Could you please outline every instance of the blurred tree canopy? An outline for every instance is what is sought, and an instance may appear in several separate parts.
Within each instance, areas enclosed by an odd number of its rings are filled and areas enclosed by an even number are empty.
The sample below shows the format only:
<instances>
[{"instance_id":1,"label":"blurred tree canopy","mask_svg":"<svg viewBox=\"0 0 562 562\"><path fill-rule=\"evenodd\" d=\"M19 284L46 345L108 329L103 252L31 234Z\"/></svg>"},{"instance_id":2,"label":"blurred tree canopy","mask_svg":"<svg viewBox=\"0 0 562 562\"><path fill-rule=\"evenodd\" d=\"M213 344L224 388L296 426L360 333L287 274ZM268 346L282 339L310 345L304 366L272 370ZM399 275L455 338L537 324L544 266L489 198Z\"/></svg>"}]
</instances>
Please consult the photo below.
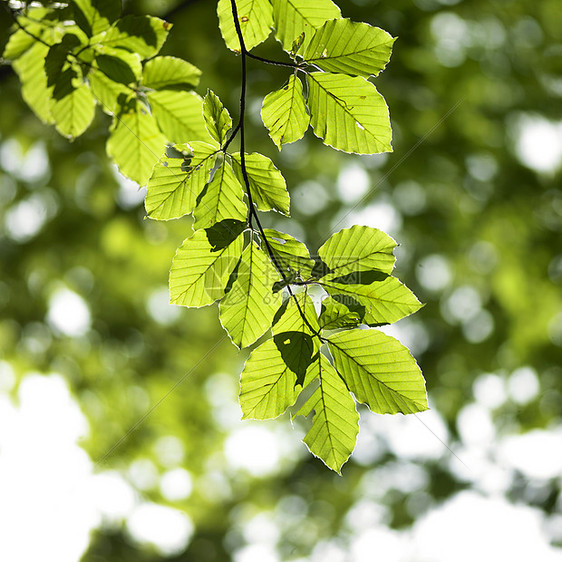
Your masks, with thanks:
<instances>
[{"instance_id":1,"label":"blurred tree canopy","mask_svg":"<svg viewBox=\"0 0 562 562\"><path fill-rule=\"evenodd\" d=\"M0 261L0 370L3 392L14 399L29 373L61 374L88 421L89 431L81 442L98 472L116 472L143 501L184 511L193 525L189 540L168 552L135 540L127 515L99 522L82 559L86 562L136 560L250 561L251 551L269 560L307 560L338 549L351 559L355 525L363 510L382 512L372 523L393 530L407 530L436 507L467 489L537 508L551 521L560 505L560 474L535 474L500 454L508 437L557 431L562 413L562 246L562 199L561 44L562 14L557 0L482 1L428 0L403 1L339 0L344 16L379 26L398 37L390 66L376 82L389 104L394 134L394 153L369 157L351 156L329 150L309 131L303 141L278 152L260 122L259 111L264 95L281 86L287 73L251 60L249 68L249 122L246 144L270 156L283 170L292 196L292 218L268 217L268 226L291 233L316 250L330 232L358 223L381 228L398 240L398 275L427 305L413 317L399 322L393 334L411 347L426 376L431 412L412 420L362 414L358 448L339 478L297 443L304 430L290 431L286 417L265 424L266 429L239 420L237 381L245 357L224 338L214 306L191 311L168 305L167 276L173 252L191 230L191 218L159 223L145 219L142 190L117 175L103 149L110 118L99 111L88 133L71 143L37 120L22 100L19 82L9 66L0 66ZM221 40L214 2L131 0L124 3L125 13L156 15L175 24L161 53L185 58L203 71L199 93L211 87L236 116L239 99L239 61ZM175 494L163 485L172 473L191 483L188 492ZM271 59L279 56L272 36L254 52ZM2 11L0 25L2 47L9 35L12 20ZM483 476L500 469L503 485L495 487ZM274 536L268 544L255 538L264 529ZM414 443L420 433L430 444L427 449ZM549 538L562 546L560 531Z\"/></svg>"}]
</instances>

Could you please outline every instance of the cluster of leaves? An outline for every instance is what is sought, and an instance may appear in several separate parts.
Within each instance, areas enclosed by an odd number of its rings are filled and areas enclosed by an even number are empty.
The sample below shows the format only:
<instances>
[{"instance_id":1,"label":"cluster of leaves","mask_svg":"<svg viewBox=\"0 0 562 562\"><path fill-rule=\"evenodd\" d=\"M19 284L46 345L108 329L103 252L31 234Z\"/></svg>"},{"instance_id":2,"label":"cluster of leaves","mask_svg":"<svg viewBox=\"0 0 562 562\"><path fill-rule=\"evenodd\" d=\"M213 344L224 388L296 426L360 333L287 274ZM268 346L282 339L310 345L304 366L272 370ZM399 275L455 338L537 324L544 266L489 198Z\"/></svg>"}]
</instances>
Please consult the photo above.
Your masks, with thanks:
<instances>
[{"instance_id":1,"label":"cluster of leaves","mask_svg":"<svg viewBox=\"0 0 562 562\"><path fill-rule=\"evenodd\" d=\"M171 303L197 308L219 302L220 320L232 340L240 349L262 341L252 352L241 375L240 401L244 418L265 419L277 417L292 406L294 415L312 415L312 425L304 439L311 452L338 473L354 448L358 431L358 416L353 396L376 413L413 413L427 408L424 380L417 364L405 346L375 328L399 320L422 306L409 289L393 276L395 240L377 229L358 225L330 236L313 260L306 245L287 234L261 226L258 211L275 211L289 216L290 197L282 174L265 155L245 152L244 127L246 81L245 65L251 49L268 38L272 29L292 62L278 63L292 69L286 85L265 97L261 117L277 147L301 139L310 124L325 144L349 153L368 154L391 151L391 130L387 105L369 79L383 70L390 57L394 39L382 29L344 19L332 0L218 0L219 25L227 47L242 55L241 115L237 126L217 95L209 90L204 99L185 89L198 83L199 70L178 58L157 56L170 25L156 18L127 16L114 22L115 2L76 0L68 6L75 19L69 20L57 11L38 8L23 14L3 56L13 58L27 102L44 121L54 122L61 133L73 137L83 132L91 121L96 100L114 118L107 149L124 174L147 186L146 211L151 219L167 220L193 214L195 231L176 251L169 278ZM229 146L240 134L240 152L229 152ZM171 141L161 158L156 159L167 141ZM298 75L305 76L306 91Z\"/></svg>"},{"instance_id":2,"label":"cluster of leaves","mask_svg":"<svg viewBox=\"0 0 562 562\"><path fill-rule=\"evenodd\" d=\"M122 173L142 185L146 184L154 165L167 142L177 142L206 134L202 116L202 99L191 89L198 85L201 72L193 65L179 58L168 56L157 56L172 25L156 17L127 15L121 18L121 2L109 0L74 0L66 6L44 7L30 7L17 16L16 28L4 50L3 58L10 60L22 83L22 95L35 114L45 123L54 124L61 134L72 139L84 133L94 118L96 105L113 118L107 143L107 151Z\"/></svg>"}]
</instances>

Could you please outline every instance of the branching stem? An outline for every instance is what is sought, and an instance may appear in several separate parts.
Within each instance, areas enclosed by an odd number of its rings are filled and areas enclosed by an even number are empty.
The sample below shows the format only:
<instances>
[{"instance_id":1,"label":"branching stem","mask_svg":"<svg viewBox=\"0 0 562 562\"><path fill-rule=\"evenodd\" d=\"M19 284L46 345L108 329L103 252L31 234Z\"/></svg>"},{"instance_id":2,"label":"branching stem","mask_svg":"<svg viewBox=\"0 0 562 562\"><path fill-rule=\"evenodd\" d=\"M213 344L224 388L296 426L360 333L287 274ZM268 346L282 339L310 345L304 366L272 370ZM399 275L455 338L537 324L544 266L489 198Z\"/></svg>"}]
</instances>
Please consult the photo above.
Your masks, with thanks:
<instances>
[{"instance_id":1,"label":"branching stem","mask_svg":"<svg viewBox=\"0 0 562 562\"><path fill-rule=\"evenodd\" d=\"M245 157L245 133L244 124L246 100L247 66L246 58L249 56L258 60L268 61L252 55L248 51L245 44L239 20L237 8L235 0L231 0L232 13L235 27L240 44L241 57L242 61L242 78L240 102L240 113L238 125L234 130L223 149L229 144L237 133L240 132L240 144L241 164L242 174L249 203L249 222L251 227L252 217L253 217L257 226L263 242L267 250L269 257L285 283L289 294L294 300L298 310L304 322L314 335L324 342L325 340L315 328L309 322L296 296L293 292L287 277L268 241L258 215L257 210L253 202L246 166ZM293 67L299 65L286 63L281 66L289 66Z\"/></svg>"}]
</instances>

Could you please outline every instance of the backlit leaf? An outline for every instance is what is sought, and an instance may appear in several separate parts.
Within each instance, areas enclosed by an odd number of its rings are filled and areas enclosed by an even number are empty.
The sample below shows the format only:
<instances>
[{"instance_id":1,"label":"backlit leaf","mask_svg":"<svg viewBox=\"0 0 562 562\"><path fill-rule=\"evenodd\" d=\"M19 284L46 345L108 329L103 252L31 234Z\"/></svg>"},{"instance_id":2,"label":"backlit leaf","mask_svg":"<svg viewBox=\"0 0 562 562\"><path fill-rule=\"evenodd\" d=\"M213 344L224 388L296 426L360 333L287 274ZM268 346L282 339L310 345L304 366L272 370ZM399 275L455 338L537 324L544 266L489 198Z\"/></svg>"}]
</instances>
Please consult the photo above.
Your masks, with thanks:
<instances>
[{"instance_id":1,"label":"backlit leaf","mask_svg":"<svg viewBox=\"0 0 562 562\"><path fill-rule=\"evenodd\" d=\"M253 241L245 249L233 283L231 289L220 303L220 320L234 343L241 348L252 344L270 327L276 312L281 304L281 293L274 294L271 287L280 277L265 252Z\"/></svg>"},{"instance_id":2,"label":"backlit leaf","mask_svg":"<svg viewBox=\"0 0 562 562\"><path fill-rule=\"evenodd\" d=\"M267 95L264 99L261 114L264 125L268 128L270 137L280 150L282 144L291 143L301 139L309 126L310 118L307 112L303 96L302 83L295 75L291 75L287 84L281 89Z\"/></svg>"},{"instance_id":3,"label":"backlit leaf","mask_svg":"<svg viewBox=\"0 0 562 562\"><path fill-rule=\"evenodd\" d=\"M237 11L245 47L249 50L261 43L270 35L273 22L272 11L272 7L269 0L236 0ZM219 25L222 35L227 47L231 50L237 52L241 51L240 44L232 15L232 11L231 0L219 0L217 10L219 21Z\"/></svg>"},{"instance_id":4,"label":"backlit leaf","mask_svg":"<svg viewBox=\"0 0 562 562\"><path fill-rule=\"evenodd\" d=\"M372 154L392 151L391 142L391 129L388 108L384 99L378 92L373 84L361 77L351 77L346 75L314 72L307 76L309 87L308 105L311 115L311 123L316 135L324 140L325 144L342 151L361 154Z\"/></svg>"},{"instance_id":5,"label":"backlit leaf","mask_svg":"<svg viewBox=\"0 0 562 562\"><path fill-rule=\"evenodd\" d=\"M354 450L359 430L359 416L356 410L355 403L345 384L328 360L324 355L319 352L307 371L305 382L307 386L317 380L318 387L295 414L307 416L314 411L312 426L305 436L303 440L311 452L318 457L330 468L339 473L343 465Z\"/></svg>"},{"instance_id":6,"label":"backlit leaf","mask_svg":"<svg viewBox=\"0 0 562 562\"><path fill-rule=\"evenodd\" d=\"M112 23L121 15L121 2L114 0L72 0L71 4L73 5L75 21L80 27L89 36L95 35L109 28Z\"/></svg>"},{"instance_id":7,"label":"backlit leaf","mask_svg":"<svg viewBox=\"0 0 562 562\"><path fill-rule=\"evenodd\" d=\"M192 237L185 240L177 250L172 263L169 281L171 303L189 307L200 307L208 305L223 297L229 277L236 266L242 253L243 241L243 235L238 236L231 244L219 249L215 249L209 240L208 233L204 230L197 230Z\"/></svg>"},{"instance_id":8,"label":"backlit leaf","mask_svg":"<svg viewBox=\"0 0 562 562\"><path fill-rule=\"evenodd\" d=\"M311 274L314 263L305 244L289 235L273 229L263 229L269 244L276 257L278 265L287 273L300 273L303 278L308 278Z\"/></svg>"},{"instance_id":9,"label":"backlit leaf","mask_svg":"<svg viewBox=\"0 0 562 562\"><path fill-rule=\"evenodd\" d=\"M358 330L354 329L336 333L328 338L329 346L337 370L359 402L366 403L373 412L381 414L414 413L428 409L424 380L419 367L407 348L395 339L375 329Z\"/></svg>"},{"instance_id":10,"label":"backlit leaf","mask_svg":"<svg viewBox=\"0 0 562 562\"><path fill-rule=\"evenodd\" d=\"M267 211L274 210L289 216L290 201L289 194L287 190L285 180L278 169L274 165L272 161L264 155L257 153L245 154L246 167L252 199L260 211ZM244 180L241 163L241 157L240 153L234 153L232 156L233 167L240 182L244 185Z\"/></svg>"},{"instance_id":11,"label":"backlit leaf","mask_svg":"<svg viewBox=\"0 0 562 562\"><path fill-rule=\"evenodd\" d=\"M201 72L197 67L182 59L170 56L157 56L147 61L144 65L142 82L145 87L157 90L167 88L184 86L193 87L199 84Z\"/></svg>"},{"instance_id":12,"label":"backlit leaf","mask_svg":"<svg viewBox=\"0 0 562 562\"><path fill-rule=\"evenodd\" d=\"M378 75L385 67L389 60L395 39L385 31L377 27L373 27L366 23L354 22L348 19L340 19L326 22L316 31L303 55L305 60L322 68L323 70L361 76Z\"/></svg>"},{"instance_id":13,"label":"backlit leaf","mask_svg":"<svg viewBox=\"0 0 562 562\"><path fill-rule=\"evenodd\" d=\"M147 215L153 219L164 220L178 218L192 212L196 204L196 200L209 180L209 176L214 164L217 147L201 142L193 142L188 145L177 145L162 156L154 168L148 183L145 204Z\"/></svg>"},{"instance_id":14,"label":"backlit leaf","mask_svg":"<svg viewBox=\"0 0 562 562\"><path fill-rule=\"evenodd\" d=\"M272 0L276 33L276 37L282 44L285 51L291 51L294 41L304 32L305 36L303 42L305 46L309 43L314 33L314 30L328 20L341 17L341 12L338 6L330 0Z\"/></svg>"},{"instance_id":15,"label":"backlit leaf","mask_svg":"<svg viewBox=\"0 0 562 562\"><path fill-rule=\"evenodd\" d=\"M208 90L203 102L203 114L206 126L213 139L221 145L225 142L228 133L232 126L232 120L228 111L224 106L216 94L212 91Z\"/></svg>"}]
</instances>

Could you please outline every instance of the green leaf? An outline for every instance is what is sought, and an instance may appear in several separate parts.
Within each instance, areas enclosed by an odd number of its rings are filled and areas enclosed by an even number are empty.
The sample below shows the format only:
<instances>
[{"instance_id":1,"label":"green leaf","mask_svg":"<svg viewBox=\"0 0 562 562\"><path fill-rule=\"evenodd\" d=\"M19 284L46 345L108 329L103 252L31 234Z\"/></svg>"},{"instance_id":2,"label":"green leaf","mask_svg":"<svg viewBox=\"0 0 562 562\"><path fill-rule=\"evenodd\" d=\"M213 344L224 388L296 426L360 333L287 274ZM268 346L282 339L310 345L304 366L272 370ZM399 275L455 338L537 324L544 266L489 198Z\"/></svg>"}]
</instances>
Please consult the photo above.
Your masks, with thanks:
<instances>
[{"instance_id":1,"label":"green leaf","mask_svg":"<svg viewBox=\"0 0 562 562\"><path fill-rule=\"evenodd\" d=\"M331 330L343 328L357 327L361 320L359 313L350 311L348 307L341 303L330 297L327 298L323 299L321 305L321 312L319 320L319 324L322 329Z\"/></svg>"},{"instance_id":2,"label":"green leaf","mask_svg":"<svg viewBox=\"0 0 562 562\"><path fill-rule=\"evenodd\" d=\"M319 256L331 271L339 275L370 270L378 270L388 274L392 272L395 262L393 250L397 245L396 241L385 233L375 228L356 225L350 228L341 230L330 237L318 251Z\"/></svg>"},{"instance_id":3,"label":"green leaf","mask_svg":"<svg viewBox=\"0 0 562 562\"><path fill-rule=\"evenodd\" d=\"M2 59L15 60L32 47L36 40L30 34L30 33L35 36L41 38L43 29L40 24L30 24L25 26L25 30L22 29L18 29L10 35L10 36L2 54Z\"/></svg>"},{"instance_id":4,"label":"green leaf","mask_svg":"<svg viewBox=\"0 0 562 562\"><path fill-rule=\"evenodd\" d=\"M331 274L321 279L319 283L331 296L340 295L347 297L365 307L365 312L362 321L367 324L374 325L395 322L417 311L423 306L411 291L396 278L388 276L367 285L338 283L337 280L331 280ZM337 300L347 305L346 298Z\"/></svg>"},{"instance_id":5,"label":"green leaf","mask_svg":"<svg viewBox=\"0 0 562 562\"><path fill-rule=\"evenodd\" d=\"M271 28L273 25L273 14L272 7L269 0L236 0L237 11L241 29L246 49L250 50L267 39L271 32ZM231 0L219 0L217 10L220 30L227 47L234 52L241 52L240 44L232 15L232 11Z\"/></svg>"},{"instance_id":6,"label":"green leaf","mask_svg":"<svg viewBox=\"0 0 562 562\"><path fill-rule=\"evenodd\" d=\"M258 153L245 154L245 160L250 189L253 201L260 211L266 211L275 210L289 217L290 199L285 180L278 169L276 168L271 160L265 156ZM244 180L241 163L241 156L239 152L232 155L233 168L240 182L244 185Z\"/></svg>"},{"instance_id":7,"label":"green leaf","mask_svg":"<svg viewBox=\"0 0 562 562\"><path fill-rule=\"evenodd\" d=\"M206 141L210 139L202 114L202 98L194 92L165 90L149 92L147 96L153 114L161 130L171 142L184 142L192 140L201 140Z\"/></svg>"},{"instance_id":8,"label":"green leaf","mask_svg":"<svg viewBox=\"0 0 562 562\"><path fill-rule=\"evenodd\" d=\"M120 84L126 85L135 83L140 80L142 73L142 65L138 54L110 47L105 46L97 50L93 64L109 79Z\"/></svg>"},{"instance_id":9,"label":"green leaf","mask_svg":"<svg viewBox=\"0 0 562 562\"><path fill-rule=\"evenodd\" d=\"M290 52L294 41L304 32L305 34L303 44L306 46L310 41L315 29L328 20L340 18L341 14L339 7L330 0L272 0L276 33L276 37L282 44L284 50Z\"/></svg>"},{"instance_id":10,"label":"green leaf","mask_svg":"<svg viewBox=\"0 0 562 562\"><path fill-rule=\"evenodd\" d=\"M303 439L312 454L319 458L331 469L341 474L341 468L354 450L359 430L359 416L356 410L355 403L345 384L324 355L318 353L315 360L308 369L305 381L306 386L317 379L319 385L295 415L307 416L314 411L312 426Z\"/></svg>"},{"instance_id":11,"label":"green leaf","mask_svg":"<svg viewBox=\"0 0 562 562\"><path fill-rule=\"evenodd\" d=\"M211 245L208 234L205 230L197 230L192 237L185 240L177 250L173 260L169 278L170 296L170 303L190 307L200 307L208 305L223 297L230 275L235 268L242 254L243 242L243 235L239 236L231 243L218 250Z\"/></svg>"},{"instance_id":12,"label":"green leaf","mask_svg":"<svg viewBox=\"0 0 562 562\"><path fill-rule=\"evenodd\" d=\"M302 332L312 336L311 326L317 333L320 329L318 319L312 300L305 290L299 293L296 293L285 302L277 314L272 327L272 332L274 336L286 332ZM301 313L301 310L306 319L306 323Z\"/></svg>"},{"instance_id":13,"label":"green leaf","mask_svg":"<svg viewBox=\"0 0 562 562\"><path fill-rule=\"evenodd\" d=\"M388 413L392 414L401 413L406 414L418 412L428 409L424 380L419 367L407 348L395 339L375 329L355 329L340 332L329 337L329 346L337 370L359 402L366 403L373 412L381 414Z\"/></svg>"},{"instance_id":14,"label":"green leaf","mask_svg":"<svg viewBox=\"0 0 562 562\"><path fill-rule=\"evenodd\" d=\"M346 75L314 72L308 75L309 92L308 105L311 115L311 122L316 135L324 140L325 144L342 151L361 154L372 154L392 151L391 142L391 129L388 108L384 99L372 84L362 77L351 77Z\"/></svg>"},{"instance_id":15,"label":"green leaf","mask_svg":"<svg viewBox=\"0 0 562 562\"><path fill-rule=\"evenodd\" d=\"M60 83L58 81L55 87L51 108L51 113L57 129L61 134L71 139L81 135L88 127L92 121L95 113L95 101L90 88L77 77L73 77L69 74L68 78L61 77L67 84L63 86L64 90L57 94L57 89Z\"/></svg>"},{"instance_id":16,"label":"green leaf","mask_svg":"<svg viewBox=\"0 0 562 562\"><path fill-rule=\"evenodd\" d=\"M304 280L311 276L315 261L310 258L309 252L305 244L289 235L273 229L263 229L269 244L276 257L279 266L287 273L300 273Z\"/></svg>"},{"instance_id":17,"label":"green leaf","mask_svg":"<svg viewBox=\"0 0 562 562\"><path fill-rule=\"evenodd\" d=\"M13 62L13 68L17 73L22 83L22 94L23 98L37 116L45 123L53 123L53 119L50 108L51 104L50 99L53 91L53 87L47 85L47 78L44 68L44 61L50 48L38 42L36 42L30 49Z\"/></svg>"},{"instance_id":18,"label":"green leaf","mask_svg":"<svg viewBox=\"0 0 562 562\"><path fill-rule=\"evenodd\" d=\"M207 129L215 141L221 145L225 142L228 133L232 127L232 120L228 112L216 94L212 91L208 90L203 102L203 114Z\"/></svg>"},{"instance_id":19,"label":"green leaf","mask_svg":"<svg viewBox=\"0 0 562 562\"><path fill-rule=\"evenodd\" d=\"M272 286L280 277L265 252L253 241L245 249L234 280L231 289L220 303L220 320L234 343L241 348L252 344L270 327L275 314L281 303L281 295L272 293Z\"/></svg>"},{"instance_id":20,"label":"green leaf","mask_svg":"<svg viewBox=\"0 0 562 562\"><path fill-rule=\"evenodd\" d=\"M121 173L140 184L145 185L150 177L154 165L157 161L166 143L166 139L160 132L154 119L138 101L132 107L128 108L116 115L113 121L106 147L107 154L115 161Z\"/></svg>"},{"instance_id":21,"label":"green leaf","mask_svg":"<svg viewBox=\"0 0 562 562\"><path fill-rule=\"evenodd\" d=\"M274 419L284 413L286 409L295 403L299 390L296 386L296 376L287 366L273 339L269 339L258 347L253 350L241 374L240 383L240 404L243 414L243 419Z\"/></svg>"},{"instance_id":22,"label":"green leaf","mask_svg":"<svg viewBox=\"0 0 562 562\"><path fill-rule=\"evenodd\" d=\"M340 19L326 22L316 31L303 55L305 60L329 72L338 72L347 74L364 76L377 75L384 69L390 58L395 38L382 29L370 26L366 23L354 22L348 19Z\"/></svg>"},{"instance_id":23,"label":"green leaf","mask_svg":"<svg viewBox=\"0 0 562 562\"><path fill-rule=\"evenodd\" d=\"M142 82L145 87L158 90L161 89L179 87L196 87L199 83L201 72L197 67L182 59L170 56L158 56L147 61L144 65Z\"/></svg>"},{"instance_id":24,"label":"green leaf","mask_svg":"<svg viewBox=\"0 0 562 562\"><path fill-rule=\"evenodd\" d=\"M302 83L295 75L291 75L286 85L281 89L269 94L264 98L261 115L264 124L268 129L270 137L280 150L282 144L295 142L303 137L310 123L310 117L307 112L303 96Z\"/></svg>"},{"instance_id":25,"label":"green leaf","mask_svg":"<svg viewBox=\"0 0 562 562\"><path fill-rule=\"evenodd\" d=\"M209 180L209 176L214 164L217 147L201 142L193 142L189 145L181 145L167 151L154 167L152 174L148 182L145 203L147 214L151 219L166 220L178 218L192 212L196 204L196 200Z\"/></svg>"},{"instance_id":26,"label":"green leaf","mask_svg":"<svg viewBox=\"0 0 562 562\"><path fill-rule=\"evenodd\" d=\"M92 44L96 43L122 49L139 54L142 59L150 58L158 53L166 39L172 24L158 18L149 16L139 16L127 15L119 20L108 30L92 38Z\"/></svg>"},{"instance_id":27,"label":"green leaf","mask_svg":"<svg viewBox=\"0 0 562 562\"><path fill-rule=\"evenodd\" d=\"M124 99L128 97L131 91L128 87L123 84L114 81L107 77L98 67L94 60L87 77L92 93L105 112L111 115L115 114L119 107L119 99Z\"/></svg>"},{"instance_id":28,"label":"green leaf","mask_svg":"<svg viewBox=\"0 0 562 562\"><path fill-rule=\"evenodd\" d=\"M201 198L198 202L194 212L195 220L194 228L205 228L213 225L216 223L228 218L245 221L247 213L247 208L243 200L244 190L235 175L230 164L224 160L215 172L211 181L206 187Z\"/></svg>"},{"instance_id":29,"label":"green leaf","mask_svg":"<svg viewBox=\"0 0 562 562\"><path fill-rule=\"evenodd\" d=\"M95 35L109 28L112 23L121 15L121 2L113 0L72 0L75 20L79 27L89 36Z\"/></svg>"}]
</instances>

